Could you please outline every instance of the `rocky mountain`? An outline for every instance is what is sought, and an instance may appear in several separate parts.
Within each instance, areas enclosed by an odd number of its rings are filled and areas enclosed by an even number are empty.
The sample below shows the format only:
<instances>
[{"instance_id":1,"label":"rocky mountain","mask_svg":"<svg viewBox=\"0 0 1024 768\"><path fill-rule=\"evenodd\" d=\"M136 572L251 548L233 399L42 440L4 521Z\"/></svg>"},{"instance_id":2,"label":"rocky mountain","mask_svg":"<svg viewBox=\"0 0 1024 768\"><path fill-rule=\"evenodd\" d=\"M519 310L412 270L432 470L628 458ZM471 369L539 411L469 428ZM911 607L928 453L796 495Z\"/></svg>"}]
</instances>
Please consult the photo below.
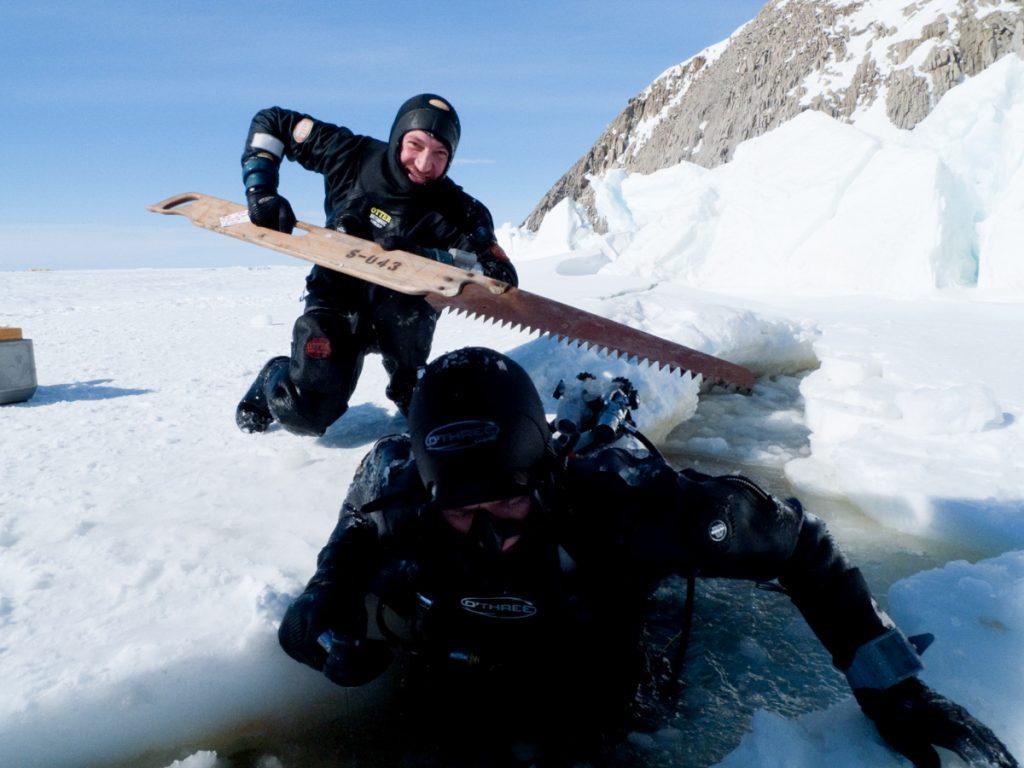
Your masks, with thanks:
<instances>
[{"instance_id":1,"label":"rocky mountain","mask_svg":"<svg viewBox=\"0 0 1024 768\"><path fill-rule=\"evenodd\" d=\"M770 0L758 15L725 40L666 71L629 102L588 151L543 197L524 224L535 230L547 211L567 196L581 203L599 229L587 177L618 167L645 174L686 160L710 168L730 160L737 144L778 126L803 110L814 109L869 130L912 129L950 89L987 67L1008 52L1024 52L1024 0Z\"/></svg>"}]
</instances>

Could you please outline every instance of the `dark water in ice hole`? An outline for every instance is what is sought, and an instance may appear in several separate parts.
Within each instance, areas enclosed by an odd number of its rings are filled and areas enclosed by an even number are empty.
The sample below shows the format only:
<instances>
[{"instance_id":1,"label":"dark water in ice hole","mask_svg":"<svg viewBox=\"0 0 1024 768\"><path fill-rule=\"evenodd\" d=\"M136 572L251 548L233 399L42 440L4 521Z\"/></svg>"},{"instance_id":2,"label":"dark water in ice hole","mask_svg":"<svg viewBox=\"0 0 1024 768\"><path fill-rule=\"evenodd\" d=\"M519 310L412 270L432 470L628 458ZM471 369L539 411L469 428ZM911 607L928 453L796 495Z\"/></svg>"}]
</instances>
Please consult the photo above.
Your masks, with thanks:
<instances>
[{"instance_id":1,"label":"dark water in ice hole","mask_svg":"<svg viewBox=\"0 0 1024 768\"><path fill-rule=\"evenodd\" d=\"M785 596L755 588L751 583L701 579L697 584L695 614L683 677L684 686L674 711L665 713L654 734L634 734L617 752L613 764L622 768L711 766L737 746L755 710L765 708L788 716L822 708L848 695L844 678L831 667L828 656ZM386 694L375 686L377 692L352 691L335 717L311 717L308 722L286 728L251 722L239 733L212 735L206 743L219 752L218 768L344 768L413 765L403 759L417 747L402 742L406 727L399 712L389 707ZM958 558L974 559L982 554L897 533L882 527L843 501L803 496L805 509L825 519L841 546L862 570L883 608L888 587L901 578ZM682 580L665 584L656 594L653 633L656 639L667 638L677 627L686 588ZM781 474L754 467L723 466L674 456L683 464L713 474L742 471L779 496L793 495ZM177 751L135 759L125 764L140 768L164 768L190 751Z\"/></svg>"}]
</instances>

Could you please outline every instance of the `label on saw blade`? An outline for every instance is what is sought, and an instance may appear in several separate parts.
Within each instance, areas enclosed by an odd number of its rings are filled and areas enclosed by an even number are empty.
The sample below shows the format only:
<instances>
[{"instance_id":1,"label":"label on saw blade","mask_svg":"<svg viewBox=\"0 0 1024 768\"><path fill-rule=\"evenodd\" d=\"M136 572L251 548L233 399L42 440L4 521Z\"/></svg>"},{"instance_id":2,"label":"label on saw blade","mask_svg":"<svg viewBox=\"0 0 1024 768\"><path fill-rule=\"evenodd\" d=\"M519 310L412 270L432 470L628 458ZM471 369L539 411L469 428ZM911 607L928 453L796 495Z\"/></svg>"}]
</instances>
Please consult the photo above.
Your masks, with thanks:
<instances>
[{"instance_id":1,"label":"label on saw blade","mask_svg":"<svg viewBox=\"0 0 1024 768\"><path fill-rule=\"evenodd\" d=\"M219 223L221 227L228 227L243 223L247 223L250 221L248 211L244 209L220 218Z\"/></svg>"}]
</instances>

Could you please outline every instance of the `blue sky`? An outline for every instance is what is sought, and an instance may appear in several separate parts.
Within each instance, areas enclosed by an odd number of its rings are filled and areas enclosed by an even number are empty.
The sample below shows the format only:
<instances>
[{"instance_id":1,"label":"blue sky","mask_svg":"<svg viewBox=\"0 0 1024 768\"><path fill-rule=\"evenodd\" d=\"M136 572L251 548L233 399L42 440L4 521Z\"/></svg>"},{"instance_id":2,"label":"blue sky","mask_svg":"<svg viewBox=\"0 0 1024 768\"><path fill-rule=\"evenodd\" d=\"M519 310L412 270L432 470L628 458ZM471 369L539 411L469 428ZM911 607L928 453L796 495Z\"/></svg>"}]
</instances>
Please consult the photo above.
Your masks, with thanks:
<instances>
[{"instance_id":1,"label":"blue sky","mask_svg":"<svg viewBox=\"0 0 1024 768\"><path fill-rule=\"evenodd\" d=\"M252 113L275 103L378 137L385 137L398 104L414 92L435 91L449 98L460 112L464 134L451 176L490 207L497 221L520 222L554 181L577 160L628 101L662 71L725 37L760 10L762 0L534 2L258 2L106 2L28 3L0 0L0 97L5 117L0 123L0 139L5 150L0 185L0 269L277 263L287 259L193 229L183 219L156 217L143 207L176 192L194 190L242 201L238 159ZM321 179L286 162L281 187L302 218L323 224Z\"/></svg>"}]
</instances>

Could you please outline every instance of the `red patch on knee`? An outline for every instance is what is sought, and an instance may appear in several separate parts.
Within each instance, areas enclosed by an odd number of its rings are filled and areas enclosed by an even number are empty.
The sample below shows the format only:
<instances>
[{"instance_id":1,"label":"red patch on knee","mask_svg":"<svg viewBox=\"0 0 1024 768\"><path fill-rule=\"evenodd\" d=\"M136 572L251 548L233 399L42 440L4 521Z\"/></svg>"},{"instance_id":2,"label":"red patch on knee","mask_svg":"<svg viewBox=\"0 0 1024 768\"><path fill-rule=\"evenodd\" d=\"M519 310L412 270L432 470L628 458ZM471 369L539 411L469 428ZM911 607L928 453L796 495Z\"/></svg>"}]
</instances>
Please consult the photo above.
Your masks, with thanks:
<instances>
[{"instance_id":1,"label":"red patch on knee","mask_svg":"<svg viewBox=\"0 0 1024 768\"><path fill-rule=\"evenodd\" d=\"M304 351L306 356L313 359L325 359L331 356L331 347L329 339L325 337L314 337L309 339L306 343Z\"/></svg>"}]
</instances>

